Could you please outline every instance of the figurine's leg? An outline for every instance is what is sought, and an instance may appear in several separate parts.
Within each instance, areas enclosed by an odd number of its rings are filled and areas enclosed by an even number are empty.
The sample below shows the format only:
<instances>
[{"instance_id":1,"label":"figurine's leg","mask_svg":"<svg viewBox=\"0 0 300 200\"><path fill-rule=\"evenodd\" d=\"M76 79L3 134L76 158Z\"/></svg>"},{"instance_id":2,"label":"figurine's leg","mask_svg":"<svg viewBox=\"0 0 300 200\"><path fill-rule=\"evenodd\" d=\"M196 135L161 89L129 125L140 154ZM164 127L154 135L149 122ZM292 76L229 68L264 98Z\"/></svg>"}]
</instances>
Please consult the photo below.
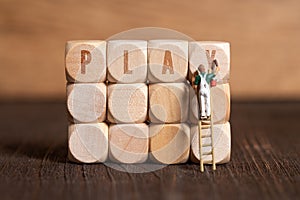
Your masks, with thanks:
<instances>
[{"instance_id":1,"label":"figurine's leg","mask_svg":"<svg viewBox=\"0 0 300 200\"><path fill-rule=\"evenodd\" d=\"M200 95L201 101L201 109L200 107L201 111L201 117L205 117L205 97L202 95Z\"/></svg>"},{"instance_id":2,"label":"figurine's leg","mask_svg":"<svg viewBox=\"0 0 300 200\"><path fill-rule=\"evenodd\" d=\"M210 93L208 93L206 97L206 101L205 104L206 102L205 108L206 106L206 113L207 117L210 117L211 113L210 98Z\"/></svg>"}]
</instances>

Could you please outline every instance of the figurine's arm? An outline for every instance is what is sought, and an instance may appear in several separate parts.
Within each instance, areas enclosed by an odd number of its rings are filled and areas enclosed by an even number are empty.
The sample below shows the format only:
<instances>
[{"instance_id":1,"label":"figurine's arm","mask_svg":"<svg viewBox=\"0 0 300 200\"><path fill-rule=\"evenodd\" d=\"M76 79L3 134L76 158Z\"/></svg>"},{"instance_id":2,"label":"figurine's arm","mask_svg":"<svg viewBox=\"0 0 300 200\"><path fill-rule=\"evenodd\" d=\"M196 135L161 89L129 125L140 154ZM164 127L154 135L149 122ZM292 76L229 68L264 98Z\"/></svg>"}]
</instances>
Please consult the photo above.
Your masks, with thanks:
<instances>
[{"instance_id":1,"label":"figurine's arm","mask_svg":"<svg viewBox=\"0 0 300 200\"><path fill-rule=\"evenodd\" d=\"M207 75L207 79L206 79L208 83L212 83L210 82L215 78L216 74L215 73L211 73Z\"/></svg>"},{"instance_id":2,"label":"figurine's arm","mask_svg":"<svg viewBox=\"0 0 300 200\"><path fill-rule=\"evenodd\" d=\"M218 61L215 59L213 62L215 66L213 69L213 72L212 73L216 75L220 70L219 68Z\"/></svg>"},{"instance_id":3,"label":"figurine's arm","mask_svg":"<svg viewBox=\"0 0 300 200\"><path fill-rule=\"evenodd\" d=\"M195 78L195 80L193 84L193 88L196 89L197 89L197 87L200 82L200 77L198 74Z\"/></svg>"},{"instance_id":4,"label":"figurine's arm","mask_svg":"<svg viewBox=\"0 0 300 200\"><path fill-rule=\"evenodd\" d=\"M207 75L207 78L209 79L209 83L216 75L216 73L211 73Z\"/></svg>"},{"instance_id":5,"label":"figurine's arm","mask_svg":"<svg viewBox=\"0 0 300 200\"><path fill-rule=\"evenodd\" d=\"M220 70L219 66L218 68L217 66L213 72L214 75L218 75L217 74Z\"/></svg>"}]
</instances>

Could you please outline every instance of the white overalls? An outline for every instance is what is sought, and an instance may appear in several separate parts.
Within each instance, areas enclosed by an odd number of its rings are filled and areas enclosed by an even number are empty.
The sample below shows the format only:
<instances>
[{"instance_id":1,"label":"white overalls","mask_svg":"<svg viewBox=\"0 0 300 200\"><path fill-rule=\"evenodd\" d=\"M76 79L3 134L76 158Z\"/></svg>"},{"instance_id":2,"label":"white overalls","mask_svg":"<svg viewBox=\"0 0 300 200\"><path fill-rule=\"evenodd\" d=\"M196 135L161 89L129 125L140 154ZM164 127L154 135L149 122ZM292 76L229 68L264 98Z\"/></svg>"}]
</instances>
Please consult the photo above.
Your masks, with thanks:
<instances>
[{"instance_id":1,"label":"white overalls","mask_svg":"<svg viewBox=\"0 0 300 200\"><path fill-rule=\"evenodd\" d=\"M201 106L200 110L201 112L201 117L209 117L211 115L210 100L210 84L206 82L207 73L206 73L203 75L202 76L200 72L199 74L201 78L200 83L199 93L199 97Z\"/></svg>"}]
</instances>

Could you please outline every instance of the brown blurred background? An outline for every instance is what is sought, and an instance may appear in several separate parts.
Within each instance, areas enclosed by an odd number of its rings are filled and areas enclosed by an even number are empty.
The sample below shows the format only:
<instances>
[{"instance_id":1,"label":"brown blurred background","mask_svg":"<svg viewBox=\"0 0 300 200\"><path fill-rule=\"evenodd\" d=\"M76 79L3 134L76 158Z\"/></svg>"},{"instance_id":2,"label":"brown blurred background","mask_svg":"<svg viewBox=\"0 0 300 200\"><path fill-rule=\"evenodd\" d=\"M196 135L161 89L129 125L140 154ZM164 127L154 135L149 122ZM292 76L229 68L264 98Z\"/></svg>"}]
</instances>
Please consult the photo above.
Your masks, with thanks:
<instances>
[{"instance_id":1,"label":"brown blurred background","mask_svg":"<svg viewBox=\"0 0 300 200\"><path fill-rule=\"evenodd\" d=\"M152 26L173 29L188 35L196 40L223 40L231 42L231 86L233 99L252 100L256 99L277 100L289 100L300 99L300 54L300 0L288 0L284 1L272 0L261 1L257 0L248 1L234 0L221 1L179 0L153 0L149 1L135 0L123 1L119 0L81 1L62 0L58 1L34 0L0 0L0 55L1 65L0 78L0 100L40 100L65 99L64 50L66 40L81 39L105 39L119 32L134 28Z\"/></svg>"}]
</instances>

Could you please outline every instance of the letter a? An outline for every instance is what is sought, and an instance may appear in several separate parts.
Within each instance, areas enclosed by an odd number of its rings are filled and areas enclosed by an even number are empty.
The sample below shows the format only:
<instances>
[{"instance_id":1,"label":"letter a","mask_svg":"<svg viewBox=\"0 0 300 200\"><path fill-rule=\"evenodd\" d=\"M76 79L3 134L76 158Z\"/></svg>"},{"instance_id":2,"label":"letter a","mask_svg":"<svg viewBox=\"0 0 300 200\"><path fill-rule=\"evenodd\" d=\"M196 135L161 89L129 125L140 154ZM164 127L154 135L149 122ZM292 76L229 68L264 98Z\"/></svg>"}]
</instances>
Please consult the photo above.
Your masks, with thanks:
<instances>
[{"instance_id":1,"label":"letter a","mask_svg":"<svg viewBox=\"0 0 300 200\"><path fill-rule=\"evenodd\" d=\"M164 57L164 61L163 65L162 74L166 74L166 71L169 70L170 74L174 74L173 63L172 58L171 51L167 50L166 49Z\"/></svg>"}]
</instances>

